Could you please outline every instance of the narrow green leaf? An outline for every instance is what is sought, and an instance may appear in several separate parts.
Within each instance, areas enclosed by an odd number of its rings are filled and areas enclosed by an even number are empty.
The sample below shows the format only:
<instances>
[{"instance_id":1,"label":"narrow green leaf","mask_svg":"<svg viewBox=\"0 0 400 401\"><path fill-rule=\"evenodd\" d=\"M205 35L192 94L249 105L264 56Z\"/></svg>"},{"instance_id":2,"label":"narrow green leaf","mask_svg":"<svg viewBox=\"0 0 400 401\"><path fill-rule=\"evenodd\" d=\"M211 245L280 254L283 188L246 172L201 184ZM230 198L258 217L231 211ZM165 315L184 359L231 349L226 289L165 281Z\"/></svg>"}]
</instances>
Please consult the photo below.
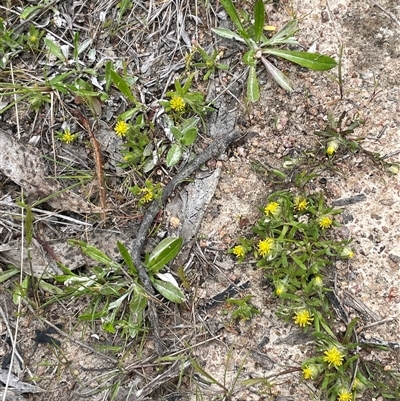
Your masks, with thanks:
<instances>
[{"instance_id":1,"label":"narrow green leaf","mask_svg":"<svg viewBox=\"0 0 400 401\"><path fill-rule=\"evenodd\" d=\"M233 0L220 0L220 2L223 6L225 10L232 20L233 23L241 36L248 39L249 37L242 24L240 18L232 1Z\"/></svg>"},{"instance_id":2,"label":"narrow green leaf","mask_svg":"<svg viewBox=\"0 0 400 401\"><path fill-rule=\"evenodd\" d=\"M132 258L129 251L128 250L125 246L124 244L123 244L119 241L117 241L117 246L121 255L131 274L137 274L136 268L134 266Z\"/></svg>"},{"instance_id":3,"label":"narrow green leaf","mask_svg":"<svg viewBox=\"0 0 400 401\"><path fill-rule=\"evenodd\" d=\"M43 280L39 280L39 287L43 289L45 291L50 294L57 295L62 294L65 292L60 288Z\"/></svg>"},{"instance_id":4,"label":"narrow green leaf","mask_svg":"<svg viewBox=\"0 0 400 401\"><path fill-rule=\"evenodd\" d=\"M301 260L296 256L292 254L291 256L290 254L291 257L298 266L305 271L307 270L307 268Z\"/></svg>"},{"instance_id":5,"label":"narrow green leaf","mask_svg":"<svg viewBox=\"0 0 400 401\"><path fill-rule=\"evenodd\" d=\"M129 305L130 312L134 314L139 314L143 312L146 309L147 305L147 298L144 292L141 288L141 287L135 284L134 287L134 291L132 299Z\"/></svg>"},{"instance_id":6,"label":"narrow green leaf","mask_svg":"<svg viewBox=\"0 0 400 401\"><path fill-rule=\"evenodd\" d=\"M169 150L166 157L166 163L167 167L172 167L178 163L181 158L183 151L182 147L178 144L173 144Z\"/></svg>"},{"instance_id":7,"label":"narrow green leaf","mask_svg":"<svg viewBox=\"0 0 400 401\"><path fill-rule=\"evenodd\" d=\"M51 40L47 38L44 39L45 44L49 51L51 55L55 56L56 57L60 60L64 62L66 60L62 51L60 47Z\"/></svg>"},{"instance_id":8,"label":"narrow green leaf","mask_svg":"<svg viewBox=\"0 0 400 401\"><path fill-rule=\"evenodd\" d=\"M0 275L0 283L4 282L5 281L9 278L13 276L18 273L19 273L20 270L18 269L10 269L12 270L3 271Z\"/></svg>"},{"instance_id":9,"label":"narrow green leaf","mask_svg":"<svg viewBox=\"0 0 400 401\"><path fill-rule=\"evenodd\" d=\"M257 80L256 69L254 66L250 66L249 75L248 74L247 85L247 96L249 101L251 102L255 102L259 100L260 94L259 89L259 85Z\"/></svg>"},{"instance_id":10,"label":"narrow green leaf","mask_svg":"<svg viewBox=\"0 0 400 401\"><path fill-rule=\"evenodd\" d=\"M332 58L328 56L322 55L318 53L313 53L298 51L284 50L268 48L264 48L263 51L264 54L269 54L274 55L280 57L307 68L317 71L324 71L329 70L337 66L336 61Z\"/></svg>"},{"instance_id":11,"label":"narrow green leaf","mask_svg":"<svg viewBox=\"0 0 400 401\"><path fill-rule=\"evenodd\" d=\"M157 291L167 299L175 303L180 303L184 302L185 298L185 297L181 290L170 283L155 279L154 278L153 284Z\"/></svg>"},{"instance_id":12,"label":"narrow green leaf","mask_svg":"<svg viewBox=\"0 0 400 401\"><path fill-rule=\"evenodd\" d=\"M254 24L255 38L256 42L260 42L259 41L263 32L263 29L265 21L265 11L264 7L263 0L258 0L255 4L254 10L254 14L255 26Z\"/></svg>"},{"instance_id":13,"label":"narrow green leaf","mask_svg":"<svg viewBox=\"0 0 400 401\"><path fill-rule=\"evenodd\" d=\"M238 34L228 29L222 28L214 28L210 29L216 34L221 37L229 39L233 39L237 41L242 43L246 43L246 41Z\"/></svg>"},{"instance_id":14,"label":"narrow green leaf","mask_svg":"<svg viewBox=\"0 0 400 401\"><path fill-rule=\"evenodd\" d=\"M68 242L72 245L80 247L83 253L100 263L102 263L109 266L113 266L117 265L113 260L104 253L97 248L84 242L85 241L75 240L69 240Z\"/></svg>"},{"instance_id":15,"label":"narrow green leaf","mask_svg":"<svg viewBox=\"0 0 400 401\"><path fill-rule=\"evenodd\" d=\"M293 89L290 82L286 76L278 69L268 61L265 57L261 57L261 60L264 65L273 78L281 87L289 92L293 90Z\"/></svg>"},{"instance_id":16,"label":"narrow green leaf","mask_svg":"<svg viewBox=\"0 0 400 401\"><path fill-rule=\"evenodd\" d=\"M31 15L32 14L41 9L44 8L44 5L38 5L36 6L30 6L25 8L20 15L20 19L23 20L24 20L30 17Z\"/></svg>"},{"instance_id":17,"label":"narrow green leaf","mask_svg":"<svg viewBox=\"0 0 400 401\"><path fill-rule=\"evenodd\" d=\"M113 70L112 69L108 71L110 77L112 81L124 96L125 96L131 101L136 104L137 102L129 87L129 86L123 78Z\"/></svg>"},{"instance_id":18,"label":"narrow green leaf","mask_svg":"<svg viewBox=\"0 0 400 401\"><path fill-rule=\"evenodd\" d=\"M296 44L298 43L296 39L292 36L298 31L298 22L295 18L284 25L284 27L271 38L264 42L267 44L271 46L275 46L281 44Z\"/></svg>"},{"instance_id":19,"label":"narrow green leaf","mask_svg":"<svg viewBox=\"0 0 400 401\"><path fill-rule=\"evenodd\" d=\"M153 272L157 272L164 266L172 260L179 252L183 243L183 239L179 237L171 237L165 239L158 244L154 250L150 253L149 258L147 265L148 269Z\"/></svg>"}]
</instances>

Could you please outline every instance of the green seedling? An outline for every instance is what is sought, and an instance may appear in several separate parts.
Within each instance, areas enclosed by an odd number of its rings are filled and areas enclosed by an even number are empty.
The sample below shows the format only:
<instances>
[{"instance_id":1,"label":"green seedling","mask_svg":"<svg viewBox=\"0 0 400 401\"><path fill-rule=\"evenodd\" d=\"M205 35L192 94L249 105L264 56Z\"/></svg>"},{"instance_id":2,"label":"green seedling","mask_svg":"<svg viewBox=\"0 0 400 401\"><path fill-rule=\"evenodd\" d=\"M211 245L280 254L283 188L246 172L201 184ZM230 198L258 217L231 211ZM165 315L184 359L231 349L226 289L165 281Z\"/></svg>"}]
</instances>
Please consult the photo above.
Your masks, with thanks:
<instances>
[{"instance_id":1,"label":"green seedling","mask_svg":"<svg viewBox=\"0 0 400 401\"><path fill-rule=\"evenodd\" d=\"M219 63L219 59L221 58L222 52L218 51L218 49L214 50L211 56L207 54L207 52L198 44L195 45L195 50L199 52L202 58L202 62L196 62L191 65L198 68L208 69L204 76L202 80L208 80L212 74L214 74L217 69L224 70L228 70L229 66L226 64Z\"/></svg>"},{"instance_id":2,"label":"green seedling","mask_svg":"<svg viewBox=\"0 0 400 401\"><path fill-rule=\"evenodd\" d=\"M196 115L201 118L210 109L208 104L205 100L203 95L199 92L192 92L190 89L195 73L191 73L187 78L183 86L181 84L178 79L174 81L175 90L167 92L166 95L171 100L167 101L160 101L160 103L165 109L166 113L172 113L173 117L178 120L184 116L189 117Z\"/></svg>"},{"instance_id":3,"label":"green seedling","mask_svg":"<svg viewBox=\"0 0 400 401\"><path fill-rule=\"evenodd\" d=\"M137 271L133 263L129 252L123 244L118 241L118 248L124 263L117 262L95 247L82 241L72 240L71 244L79 247L88 256L97 262L90 275L79 275L74 273L67 268L62 266L64 274L54 277L56 281L65 285L64 293L53 296L53 300L83 296L90 296L92 300L90 311L79 316L80 320L92 321L101 321L104 330L113 333L120 329L122 334L128 337L136 337L144 328L144 313L147 307L148 295L140 283ZM154 288L163 296L170 301L176 303L182 303L185 297L172 275L168 273L161 273L162 269L177 255L182 245L182 238L167 238L160 242L152 252L146 254L144 263Z\"/></svg>"},{"instance_id":4,"label":"green seedling","mask_svg":"<svg viewBox=\"0 0 400 401\"><path fill-rule=\"evenodd\" d=\"M334 68L337 64L335 60L328 56L302 51L285 50L280 47L290 45L299 45L294 36L298 30L298 23L296 19L291 20L279 31L271 37L267 37L264 33L265 21L265 10L263 0L257 0L254 7L254 24L247 15L243 23L235 7L232 0L221 0L221 3L235 26L236 32L223 28L214 28L213 32L222 37L235 40L247 46L247 50L243 56L243 62L250 67L247 80L247 97L249 101L254 102L258 100L260 96L259 84L257 77L257 68L260 61L269 73L278 84L287 91L291 91L293 88L288 78L276 67L269 61L267 57L272 56L279 57L287 60L306 68L318 71L324 71Z\"/></svg>"},{"instance_id":5,"label":"green seedling","mask_svg":"<svg viewBox=\"0 0 400 401\"><path fill-rule=\"evenodd\" d=\"M190 119L185 119L180 127L175 126L171 126L170 129L173 136L174 142L168 152L166 158L166 163L167 167L172 167L178 163L182 157L186 149L194 143L197 138L198 132L197 125L199 121L199 118L188 118Z\"/></svg>"},{"instance_id":6,"label":"green seedling","mask_svg":"<svg viewBox=\"0 0 400 401\"><path fill-rule=\"evenodd\" d=\"M138 205L140 207L152 201L160 198L162 194L161 183L153 184L150 180L146 180L145 185L142 187L136 186L128 188L132 193L135 196L139 198Z\"/></svg>"},{"instance_id":7,"label":"green seedling","mask_svg":"<svg viewBox=\"0 0 400 401\"><path fill-rule=\"evenodd\" d=\"M230 298L226 301L228 305L234 306L234 310L232 312L232 318L235 320L249 320L255 315L261 313L260 310L251 304L250 301L253 297L252 295L248 295L240 299Z\"/></svg>"}]
</instances>

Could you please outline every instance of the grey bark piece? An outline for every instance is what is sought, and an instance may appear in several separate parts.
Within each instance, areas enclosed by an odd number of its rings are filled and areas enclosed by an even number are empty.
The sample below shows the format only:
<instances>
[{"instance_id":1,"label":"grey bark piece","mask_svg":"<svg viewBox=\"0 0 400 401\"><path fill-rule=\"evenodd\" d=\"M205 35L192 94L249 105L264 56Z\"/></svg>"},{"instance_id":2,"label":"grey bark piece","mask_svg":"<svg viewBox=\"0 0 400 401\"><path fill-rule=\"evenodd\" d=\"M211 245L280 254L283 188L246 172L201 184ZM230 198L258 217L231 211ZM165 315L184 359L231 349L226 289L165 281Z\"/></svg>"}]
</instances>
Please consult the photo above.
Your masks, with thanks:
<instances>
[{"instance_id":1,"label":"grey bark piece","mask_svg":"<svg viewBox=\"0 0 400 401\"><path fill-rule=\"evenodd\" d=\"M63 189L56 180L47 177L47 169L45 164L38 149L31 145L20 142L4 131L0 129L0 171L17 184L23 188L34 201L40 200L56 194L54 197L48 199L46 202L53 207L57 209L72 211L78 213L92 213L101 209L86 202L72 191Z\"/></svg>"},{"instance_id":2,"label":"grey bark piece","mask_svg":"<svg viewBox=\"0 0 400 401\"><path fill-rule=\"evenodd\" d=\"M37 386L28 383L22 382L18 379L18 377L13 374L11 374L8 379L8 371L4 369L0 369L0 382L4 383L4 384L8 381L8 385L13 392L20 393L36 393L43 392L44 390ZM9 399L7 393L7 400Z\"/></svg>"},{"instance_id":3,"label":"grey bark piece","mask_svg":"<svg viewBox=\"0 0 400 401\"><path fill-rule=\"evenodd\" d=\"M166 211L170 216L170 222L172 218L179 219L179 227L175 228L171 228L171 234L184 238L186 244L177 259L176 263L184 263L188 256L194 239L199 231L207 206L214 194L221 174L221 169L217 168L212 174L207 173L197 172L195 181L181 190L179 196L176 196L171 203L167 204Z\"/></svg>"}]
</instances>

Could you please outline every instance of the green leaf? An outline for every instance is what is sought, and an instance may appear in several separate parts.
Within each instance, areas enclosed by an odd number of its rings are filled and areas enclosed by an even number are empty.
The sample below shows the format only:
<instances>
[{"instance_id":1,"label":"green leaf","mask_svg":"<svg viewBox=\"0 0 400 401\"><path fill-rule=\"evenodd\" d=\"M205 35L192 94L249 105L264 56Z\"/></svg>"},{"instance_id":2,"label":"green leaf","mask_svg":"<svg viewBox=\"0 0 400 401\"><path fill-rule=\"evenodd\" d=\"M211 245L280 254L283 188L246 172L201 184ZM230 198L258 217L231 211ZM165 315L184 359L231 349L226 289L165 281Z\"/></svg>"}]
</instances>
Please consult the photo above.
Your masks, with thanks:
<instances>
[{"instance_id":1,"label":"green leaf","mask_svg":"<svg viewBox=\"0 0 400 401\"><path fill-rule=\"evenodd\" d=\"M254 8L254 14L255 26L254 24L255 38L256 42L260 42L259 41L263 32L263 30L265 19L265 11L264 7L263 0L257 0L257 1Z\"/></svg>"},{"instance_id":2,"label":"green leaf","mask_svg":"<svg viewBox=\"0 0 400 401\"><path fill-rule=\"evenodd\" d=\"M112 81L124 96L125 96L132 102L136 104L137 102L129 87L129 86L123 78L113 70L112 69L108 71L108 73Z\"/></svg>"},{"instance_id":3,"label":"green leaf","mask_svg":"<svg viewBox=\"0 0 400 401\"><path fill-rule=\"evenodd\" d=\"M222 28L211 28L212 32L213 32L219 36L229 39L233 39L237 41L242 43L246 43L246 42L241 36L234 32L228 29Z\"/></svg>"},{"instance_id":4,"label":"green leaf","mask_svg":"<svg viewBox=\"0 0 400 401\"><path fill-rule=\"evenodd\" d=\"M166 157L166 163L167 167L171 167L178 163L181 158L183 151L182 147L178 144L173 144L169 150Z\"/></svg>"},{"instance_id":5,"label":"green leaf","mask_svg":"<svg viewBox=\"0 0 400 401\"><path fill-rule=\"evenodd\" d=\"M172 284L168 282L165 282L160 280L154 279L153 284L157 291L167 299L175 303L181 303L185 301L185 297L181 290Z\"/></svg>"},{"instance_id":6,"label":"green leaf","mask_svg":"<svg viewBox=\"0 0 400 401\"><path fill-rule=\"evenodd\" d=\"M100 263L104 264L108 266L118 266L111 258L97 248L84 242L85 241L75 240L69 240L68 242L72 245L80 247L83 253L87 254L86 255Z\"/></svg>"},{"instance_id":7,"label":"green leaf","mask_svg":"<svg viewBox=\"0 0 400 401\"><path fill-rule=\"evenodd\" d=\"M51 294L55 295L62 294L65 292L60 288L43 280L39 280L39 284L40 288L41 288L48 293Z\"/></svg>"},{"instance_id":8,"label":"green leaf","mask_svg":"<svg viewBox=\"0 0 400 401\"><path fill-rule=\"evenodd\" d=\"M233 0L220 0L220 2L223 6L225 10L232 20L232 21L239 33L243 38L245 38L249 39L249 35L248 34L245 30L240 20L240 18L232 1Z\"/></svg>"},{"instance_id":9,"label":"green leaf","mask_svg":"<svg viewBox=\"0 0 400 401\"><path fill-rule=\"evenodd\" d=\"M4 282L5 281L9 278L13 276L18 273L19 273L20 270L16 268L14 269L9 270L5 271L2 271L1 275L0 273L0 283Z\"/></svg>"},{"instance_id":10,"label":"green leaf","mask_svg":"<svg viewBox=\"0 0 400 401\"><path fill-rule=\"evenodd\" d=\"M130 253L123 243L119 242L121 241L117 241L117 246L121 255L131 274L137 274L137 271L135 267L134 266Z\"/></svg>"},{"instance_id":11,"label":"green leaf","mask_svg":"<svg viewBox=\"0 0 400 401\"><path fill-rule=\"evenodd\" d=\"M182 133L177 127L173 126L171 126L170 129L173 135L176 140L180 140L183 134Z\"/></svg>"},{"instance_id":12,"label":"green leaf","mask_svg":"<svg viewBox=\"0 0 400 401\"><path fill-rule=\"evenodd\" d=\"M24 20L30 17L32 13L34 13L39 10L45 7L43 6L45 5L39 5L35 6L30 6L25 8L20 15L20 19L23 20Z\"/></svg>"},{"instance_id":13,"label":"green leaf","mask_svg":"<svg viewBox=\"0 0 400 401\"><path fill-rule=\"evenodd\" d=\"M298 44L297 40L293 36L298 30L298 22L295 18L284 25L284 27L271 38L264 41L264 44L271 46L274 46L282 44L290 44L294 45Z\"/></svg>"},{"instance_id":14,"label":"green leaf","mask_svg":"<svg viewBox=\"0 0 400 401\"><path fill-rule=\"evenodd\" d=\"M281 87L289 92L293 90L293 89L290 82L286 76L278 69L268 61L265 57L261 57L261 60L264 65L273 78Z\"/></svg>"},{"instance_id":15,"label":"green leaf","mask_svg":"<svg viewBox=\"0 0 400 401\"><path fill-rule=\"evenodd\" d=\"M280 57L307 68L317 71L324 71L329 70L337 66L336 61L332 58L328 56L322 55L318 53L312 53L300 51L283 50L277 49L268 48L264 48L263 51L264 54L269 54L274 55Z\"/></svg>"},{"instance_id":16,"label":"green leaf","mask_svg":"<svg viewBox=\"0 0 400 401\"><path fill-rule=\"evenodd\" d=\"M129 305L130 312L133 314L139 314L143 312L146 309L147 305L147 299L146 295L140 286L135 284L134 287L134 291L132 299Z\"/></svg>"},{"instance_id":17,"label":"green leaf","mask_svg":"<svg viewBox=\"0 0 400 401\"><path fill-rule=\"evenodd\" d=\"M171 237L165 239L158 244L154 250L150 253L147 265L148 269L153 272L157 272L174 258L179 252L183 243L183 239L179 237Z\"/></svg>"},{"instance_id":18,"label":"green leaf","mask_svg":"<svg viewBox=\"0 0 400 401\"><path fill-rule=\"evenodd\" d=\"M188 129L183 136L180 141L182 145L187 146L188 146L192 145L195 141L197 137L197 128L193 127L193 128Z\"/></svg>"},{"instance_id":19,"label":"green leaf","mask_svg":"<svg viewBox=\"0 0 400 401\"><path fill-rule=\"evenodd\" d=\"M45 38L44 41L46 46L49 50L50 54L56 57L60 60L64 62L66 59L64 56L63 52L62 52L60 47L51 40L47 38Z\"/></svg>"},{"instance_id":20,"label":"green leaf","mask_svg":"<svg viewBox=\"0 0 400 401\"><path fill-rule=\"evenodd\" d=\"M252 66L250 66L249 75L248 74L247 85L247 96L250 102L255 102L259 100L260 95L256 72L256 67Z\"/></svg>"},{"instance_id":21,"label":"green leaf","mask_svg":"<svg viewBox=\"0 0 400 401\"><path fill-rule=\"evenodd\" d=\"M255 57L254 57L256 52L254 49L250 49L244 54L242 59L245 64L251 66L256 67L256 62Z\"/></svg>"}]
</instances>

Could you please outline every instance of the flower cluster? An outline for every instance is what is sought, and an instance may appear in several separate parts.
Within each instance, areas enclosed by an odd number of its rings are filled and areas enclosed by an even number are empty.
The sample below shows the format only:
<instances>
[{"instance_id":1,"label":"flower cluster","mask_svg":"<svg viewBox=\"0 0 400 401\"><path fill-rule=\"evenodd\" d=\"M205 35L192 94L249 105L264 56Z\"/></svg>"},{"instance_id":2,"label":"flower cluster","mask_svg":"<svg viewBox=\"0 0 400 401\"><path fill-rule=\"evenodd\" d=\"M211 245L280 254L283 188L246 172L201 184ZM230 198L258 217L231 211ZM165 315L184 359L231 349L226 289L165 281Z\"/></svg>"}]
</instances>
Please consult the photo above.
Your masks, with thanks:
<instances>
[{"instance_id":1,"label":"flower cluster","mask_svg":"<svg viewBox=\"0 0 400 401\"><path fill-rule=\"evenodd\" d=\"M182 112L185 108L186 104L183 98L180 96L175 95L175 96L172 97L169 103L172 110L179 112Z\"/></svg>"},{"instance_id":2,"label":"flower cluster","mask_svg":"<svg viewBox=\"0 0 400 401\"><path fill-rule=\"evenodd\" d=\"M309 310L305 309L303 309L295 313L295 316L293 317L295 324L299 325L301 327L306 327L307 325L311 325L314 319L312 314L311 314Z\"/></svg>"},{"instance_id":3,"label":"flower cluster","mask_svg":"<svg viewBox=\"0 0 400 401\"><path fill-rule=\"evenodd\" d=\"M58 133L57 135L58 139L67 144L69 144L76 140L78 136L78 134L72 134L69 129L70 128L65 128L65 129L62 133Z\"/></svg>"}]
</instances>

